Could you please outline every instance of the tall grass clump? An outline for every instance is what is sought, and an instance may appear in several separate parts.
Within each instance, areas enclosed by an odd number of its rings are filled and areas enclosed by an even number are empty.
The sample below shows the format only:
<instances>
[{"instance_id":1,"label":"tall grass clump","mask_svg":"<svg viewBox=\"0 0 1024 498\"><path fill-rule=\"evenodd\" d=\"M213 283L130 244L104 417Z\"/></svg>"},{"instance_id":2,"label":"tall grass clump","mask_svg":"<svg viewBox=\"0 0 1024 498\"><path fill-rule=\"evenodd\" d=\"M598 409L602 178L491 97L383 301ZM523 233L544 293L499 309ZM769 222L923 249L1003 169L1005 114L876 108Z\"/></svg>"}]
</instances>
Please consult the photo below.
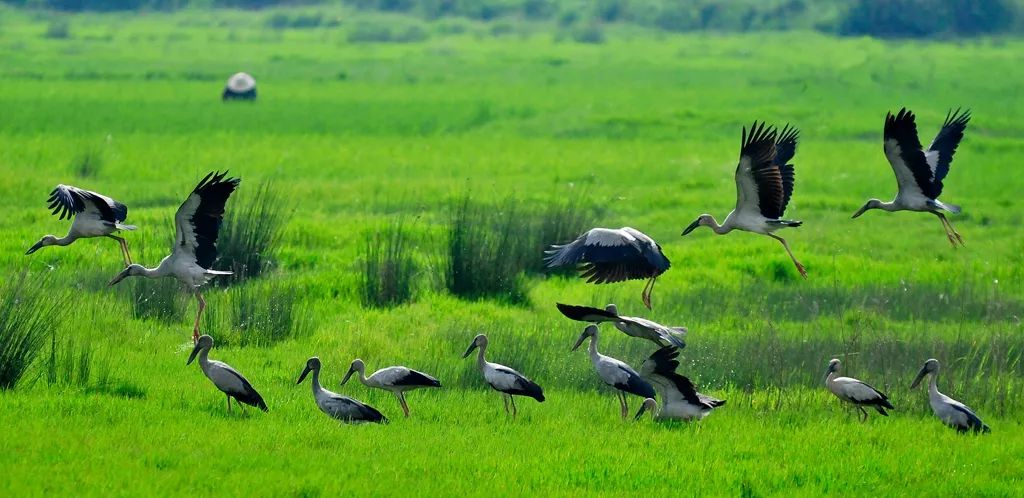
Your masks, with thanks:
<instances>
[{"instance_id":1,"label":"tall grass clump","mask_svg":"<svg viewBox=\"0 0 1024 498\"><path fill-rule=\"evenodd\" d=\"M361 268L360 290L363 304L369 307L389 307L406 303L412 299L414 292L414 278L417 268L410 246L411 234L403 219L399 218L378 229L364 232L360 258Z\"/></svg>"},{"instance_id":2,"label":"tall grass clump","mask_svg":"<svg viewBox=\"0 0 1024 498\"><path fill-rule=\"evenodd\" d=\"M119 287L128 291L126 297L130 300L133 317L139 319L156 319L166 322L175 322L185 315L187 294L182 286L176 279L164 278L153 280L145 278L133 278L119 285Z\"/></svg>"},{"instance_id":3,"label":"tall grass clump","mask_svg":"<svg viewBox=\"0 0 1024 498\"><path fill-rule=\"evenodd\" d=\"M9 281L0 288L0 390L12 389L19 382L61 322L67 309L65 305L69 300L66 292L54 290L49 284L50 277L23 273L16 278Z\"/></svg>"},{"instance_id":4,"label":"tall grass clump","mask_svg":"<svg viewBox=\"0 0 1024 498\"><path fill-rule=\"evenodd\" d=\"M103 165L103 152L101 148L97 147L88 147L73 159L71 165L72 169L77 176L81 178L95 178L99 173Z\"/></svg>"},{"instance_id":5,"label":"tall grass clump","mask_svg":"<svg viewBox=\"0 0 1024 498\"><path fill-rule=\"evenodd\" d=\"M308 307L293 287L274 279L268 282L259 284L252 283L235 287L230 292L230 316L227 317L229 333L214 334L220 344L244 346L269 346L288 339L308 336L312 329L312 323L308 317ZM223 318L215 321L225 326Z\"/></svg>"},{"instance_id":6,"label":"tall grass clump","mask_svg":"<svg viewBox=\"0 0 1024 498\"><path fill-rule=\"evenodd\" d=\"M234 204L227 207L217 246L219 257L217 268L234 272L232 276L219 278L215 281L222 285L226 285L259 276L273 266L275 260L280 238L293 213L292 204L282 192L276 189L272 181L268 180L257 186L251 195L244 194L244 189Z\"/></svg>"},{"instance_id":7,"label":"tall grass clump","mask_svg":"<svg viewBox=\"0 0 1024 498\"><path fill-rule=\"evenodd\" d=\"M50 353L45 362L47 384L51 386L58 385L86 388L93 374L93 365L94 349L89 339L82 339L72 336L60 339L55 331L51 335L50 346Z\"/></svg>"}]
</instances>

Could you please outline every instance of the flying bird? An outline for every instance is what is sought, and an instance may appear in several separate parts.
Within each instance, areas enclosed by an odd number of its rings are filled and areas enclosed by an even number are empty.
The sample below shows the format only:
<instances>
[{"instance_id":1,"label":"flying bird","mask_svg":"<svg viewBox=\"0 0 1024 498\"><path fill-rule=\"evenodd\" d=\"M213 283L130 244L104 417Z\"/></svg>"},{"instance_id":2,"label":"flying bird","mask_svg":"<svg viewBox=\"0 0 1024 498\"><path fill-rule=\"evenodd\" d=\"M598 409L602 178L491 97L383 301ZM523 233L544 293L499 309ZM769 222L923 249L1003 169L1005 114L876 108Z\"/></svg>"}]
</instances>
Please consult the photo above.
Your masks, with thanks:
<instances>
[{"instance_id":1,"label":"flying bird","mask_svg":"<svg viewBox=\"0 0 1024 498\"><path fill-rule=\"evenodd\" d=\"M938 391L937 386L937 380L939 369L939 362L935 359L929 359L924 364L911 385L911 389L916 388L925 377L930 375L929 392L929 402L934 414L944 423L962 433L971 431L976 433L981 432L989 432L990 428L968 407L962 403Z\"/></svg>"},{"instance_id":2,"label":"flying bird","mask_svg":"<svg viewBox=\"0 0 1024 498\"><path fill-rule=\"evenodd\" d=\"M215 343L210 335L203 335L197 341L185 365L190 365L198 357L200 367L206 377L221 391L227 396L227 403L228 411L231 410L231 397L239 403L256 407L265 412L269 409L261 396L244 376L232 367L222 362L208 359L208 353Z\"/></svg>"},{"instance_id":3,"label":"flying bird","mask_svg":"<svg viewBox=\"0 0 1024 498\"><path fill-rule=\"evenodd\" d=\"M784 247L801 276L807 278L806 269L794 256L786 240L772 233L782 228L802 226L802 222L782 218L793 193L795 178L794 166L790 162L795 155L799 133L797 129L786 125L778 135L774 127L755 121L749 132L743 127L740 159L735 174L737 193L736 208L727 215L721 226L711 214L703 214L683 230L682 235L687 235L700 226L708 226L718 235L726 234L736 229L766 235L779 241Z\"/></svg>"},{"instance_id":4,"label":"flying bird","mask_svg":"<svg viewBox=\"0 0 1024 498\"><path fill-rule=\"evenodd\" d=\"M66 246L81 238L107 237L118 241L126 267L132 263L126 240L113 234L121 230L135 230L136 226L124 224L128 211L127 206L113 199L95 192L67 185L60 184L50 193L48 209L61 220L74 218L66 236L59 238L53 235L46 235L26 251L27 256L46 246Z\"/></svg>"},{"instance_id":5,"label":"flying bird","mask_svg":"<svg viewBox=\"0 0 1024 498\"><path fill-rule=\"evenodd\" d=\"M627 335L648 340L660 346L674 346L681 349L685 347L686 327L671 327L643 318L618 315L616 304L608 304L605 309L556 303L556 306L563 315L574 320L593 323L611 322L619 330Z\"/></svg>"},{"instance_id":6,"label":"flying bird","mask_svg":"<svg viewBox=\"0 0 1024 498\"><path fill-rule=\"evenodd\" d=\"M198 342L200 320L206 304L199 288L215 276L233 274L229 271L219 271L210 269L217 257L216 243L227 200L239 185L240 179L226 177L226 173L210 173L204 177L177 211L175 217L175 242L170 255L164 258L156 268L147 268L138 264L131 264L112 279L109 285L113 286L127 277L141 276L153 279L165 277L174 277L190 289L197 299L198 307L193 333L193 340Z\"/></svg>"},{"instance_id":7,"label":"flying bird","mask_svg":"<svg viewBox=\"0 0 1024 498\"><path fill-rule=\"evenodd\" d=\"M894 409L886 395L868 384L853 378L836 376L841 367L840 360L832 359L829 364L825 379L826 386L836 397L845 402L855 405L862 415L862 422L867 420L868 412L862 407L867 406L874 407L882 416L888 416L886 409Z\"/></svg>"},{"instance_id":8,"label":"flying bird","mask_svg":"<svg viewBox=\"0 0 1024 498\"><path fill-rule=\"evenodd\" d=\"M589 349L589 356L598 375L604 383L615 388L620 404L622 418L626 419L628 415L628 402L625 394L631 394L646 398L653 398L656 394L650 383L643 379L639 373L627 364L615 358L601 354L598 350L598 325L590 324L585 329L571 349L575 352L589 336L590 340Z\"/></svg>"},{"instance_id":9,"label":"flying bird","mask_svg":"<svg viewBox=\"0 0 1024 498\"><path fill-rule=\"evenodd\" d=\"M517 411L513 396L528 396L540 402L546 401L542 388L522 374L509 367L499 364L486 361L485 354L488 343L487 335L479 334L474 339L462 357L466 358L472 353L474 349L478 349L477 363L486 381L493 389L502 393L505 404L505 411L515 417ZM510 402L512 407L511 412L508 411Z\"/></svg>"},{"instance_id":10,"label":"flying bird","mask_svg":"<svg viewBox=\"0 0 1024 498\"><path fill-rule=\"evenodd\" d=\"M406 417L409 417L409 410L404 393L418 388L441 387L441 383L435 378L427 374L401 366L394 366L382 368L368 377L365 374L365 363L360 359L355 359L340 384L345 385L351 376L357 372L361 383L369 387L382 389L393 393L399 402Z\"/></svg>"},{"instance_id":11,"label":"flying bird","mask_svg":"<svg viewBox=\"0 0 1024 498\"><path fill-rule=\"evenodd\" d=\"M654 419L700 420L716 408L725 405L725 401L698 392L690 379L677 373L679 349L669 346L656 351L641 365L640 374L652 382L662 395L662 406L658 406L657 401L651 397L645 399L634 419L638 419L647 411L651 411Z\"/></svg>"},{"instance_id":12,"label":"flying bird","mask_svg":"<svg viewBox=\"0 0 1024 498\"><path fill-rule=\"evenodd\" d=\"M869 209L881 209L887 211L915 211L932 213L939 218L950 242L954 247L964 244L963 239L945 216L944 211L957 215L961 210L960 206L943 202L938 199L943 189L943 181L948 174L951 162L971 116L969 110L962 112L958 109L948 113L945 122L928 149L924 151L920 142L913 112L903 108L894 116L891 112L887 113L884 129L884 152L897 178L898 192L892 203L872 198L851 217L856 218Z\"/></svg>"},{"instance_id":13,"label":"flying bird","mask_svg":"<svg viewBox=\"0 0 1024 498\"><path fill-rule=\"evenodd\" d=\"M353 423L369 422L376 423L387 423L388 419L376 409L358 400L329 391L322 388L319 379L319 375L321 368L321 362L318 357L310 357L307 362L296 383L301 384L308 374L312 371L312 392L318 408L324 413L337 420Z\"/></svg>"},{"instance_id":14,"label":"flying bird","mask_svg":"<svg viewBox=\"0 0 1024 498\"><path fill-rule=\"evenodd\" d=\"M650 296L657 278L671 267L669 260L663 253L660 245L651 238L638 230L628 227L618 229L594 228L586 232L570 243L562 245L554 245L545 252L544 261L547 268L553 268L567 266L576 266L580 272L580 278L586 278L588 283L600 284L642 279L647 280L641 296L646 308L651 309Z\"/></svg>"}]
</instances>

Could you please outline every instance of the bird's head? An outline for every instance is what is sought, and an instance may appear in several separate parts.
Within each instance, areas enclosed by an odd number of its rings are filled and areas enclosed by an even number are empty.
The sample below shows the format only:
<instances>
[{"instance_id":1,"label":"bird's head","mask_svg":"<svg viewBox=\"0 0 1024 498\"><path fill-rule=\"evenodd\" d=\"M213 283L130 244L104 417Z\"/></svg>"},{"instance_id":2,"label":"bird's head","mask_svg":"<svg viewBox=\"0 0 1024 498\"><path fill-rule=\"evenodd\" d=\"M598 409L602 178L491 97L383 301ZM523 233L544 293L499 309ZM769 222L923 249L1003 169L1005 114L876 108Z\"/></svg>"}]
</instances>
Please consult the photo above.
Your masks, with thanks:
<instances>
[{"instance_id":1,"label":"bird's head","mask_svg":"<svg viewBox=\"0 0 1024 498\"><path fill-rule=\"evenodd\" d=\"M57 240L58 240L56 236L52 235L45 235L35 244L27 250L25 254L28 255L32 254L41 248L46 246L55 245Z\"/></svg>"},{"instance_id":2,"label":"bird's head","mask_svg":"<svg viewBox=\"0 0 1024 498\"><path fill-rule=\"evenodd\" d=\"M307 360L306 365L304 369L301 373L296 383L297 384L301 384L308 374L313 371L319 371L321 367L321 360L317 357L312 357Z\"/></svg>"},{"instance_id":3,"label":"bird's head","mask_svg":"<svg viewBox=\"0 0 1024 498\"><path fill-rule=\"evenodd\" d=\"M851 218L856 218L858 217L868 210L873 209L877 209L881 207L882 201L878 199L869 199L858 211L853 214Z\"/></svg>"},{"instance_id":4,"label":"bird's head","mask_svg":"<svg viewBox=\"0 0 1024 498\"><path fill-rule=\"evenodd\" d=\"M840 371L841 363L839 359L832 359L829 363L825 375L826 379L830 374Z\"/></svg>"},{"instance_id":5,"label":"bird's head","mask_svg":"<svg viewBox=\"0 0 1024 498\"><path fill-rule=\"evenodd\" d=\"M483 334L478 334L471 343L468 348L465 352L462 357L465 358L471 354L474 349L479 348L486 348L488 341L487 336Z\"/></svg>"},{"instance_id":6,"label":"bird's head","mask_svg":"<svg viewBox=\"0 0 1024 498\"><path fill-rule=\"evenodd\" d=\"M608 304L604 307L606 311L613 314L618 315L617 308L618 307L614 304Z\"/></svg>"},{"instance_id":7,"label":"bird's head","mask_svg":"<svg viewBox=\"0 0 1024 498\"><path fill-rule=\"evenodd\" d=\"M118 283L127 277L132 276L139 276L144 274L144 267L138 264L132 264L128 266L118 274L109 282L108 286L112 286Z\"/></svg>"},{"instance_id":8,"label":"bird's head","mask_svg":"<svg viewBox=\"0 0 1024 498\"><path fill-rule=\"evenodd\" d=\"M701 226L707 226L711 224L714 219L710 214L702 214L693 222L682 231L681 236L684 236L688 234L698 227Z\"/></svg>"},{"instance_id":9,"label":"bird's head","mask_svg":"<svg viewBox=\"0 0 1024 498\"><path fill-rule=\"evenodd\" d=\"M586 326L584 330L578 338L571 351L576 351L585 340L589 337L596 337L598 332L598 328L596 324L591 324Z\"/></svg>"},{"instance_id":10,"label":"bird's head","mask_svg":"<svg viewBox=\"0 0 1024 498\"><path fill-rule=\"evenodd\" d=\"M934 359L929 359L924 364L918 373L911 385L911 389L916 388L925 377L929 374L934 374L938 372L939 366L938 360Z\"/></svg>"},{"instance_id":11,"label":"bird's head","mask_svg":"<svg viewBox=\"0 0 1024 498\"><path fill-rule=\"evenodd\" d=\"M354 373L358 372L362 372L365 370L365 366L364 361L358 358L352 361L350 368L340 383L342 386L346 384L349 379Z\"/></svg>"},{"instance_id":12,"label":"bird's head","mask_svg":"<svg viewBox=\"0 0 1024 498\"><path fill-rule=\"evenodd\" d=\"M652 413L652 417L656 415L657 409L657 403L655 399L651 398L645 398L634 418L634 420L639 420L645 412L649 411Z\"/></svg>"},{"instance_id":13,"label":"bird's head","mask_svg":"<svg viewBox=\"0 0 1024 498\"><path fill-rule=\"evenodd\" d=\"M208 335L202 335L198 340L188 358L186 365L188 365L192 363L200 351L209 349L213 347L214 341L212 337Z\"/></svg>"}]
</instances>

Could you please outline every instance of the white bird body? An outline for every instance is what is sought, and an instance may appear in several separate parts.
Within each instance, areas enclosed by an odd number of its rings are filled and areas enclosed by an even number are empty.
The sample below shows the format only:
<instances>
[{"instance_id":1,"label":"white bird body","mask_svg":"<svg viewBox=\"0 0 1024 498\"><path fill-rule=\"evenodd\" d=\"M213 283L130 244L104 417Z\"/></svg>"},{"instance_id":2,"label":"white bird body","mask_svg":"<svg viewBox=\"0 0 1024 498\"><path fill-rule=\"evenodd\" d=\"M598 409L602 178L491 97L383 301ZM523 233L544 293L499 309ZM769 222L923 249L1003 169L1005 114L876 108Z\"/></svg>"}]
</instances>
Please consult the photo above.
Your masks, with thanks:
<instances>
[{"instance_id":1,"label":"white bird body","mask_svg":"<svg viewBox=\"0 0 1024 498\"><path fill-rule=\"evenodd\" d=\"M882 416L888 416L885 409L894 409L886 395L869 385L857 379L836 375L840 368L840 363L839 359L832 359L826 374L825 384L828 390L841 400L856 406L863 416L862 421L867 419L868 415L862 406L873 406Z\"/></svg>"},{"instance_id":2,"label":"white bird body","mask_svg":"<svg viewBox=\"0 0 1024 498\"><path fill-rule=\"evenodd\" d=\"M989 427L966 405L940 392L937 387L937 378L940 364L934 359L929 359L922 368L911 385L911 389L915 388L926 375L931 374L929 385L929 403L935 416L944 423L960 432L974 431L979 432L989 432Z\"/></svg>"},{"instance_id":3,"label":"white bird body","mask_svg":"<svg viewBox=\"0 0 1024 498\"><path fill-rule=\"evenodd\" d=\"M698 392L690 379L677 373L679 352L676 347L667 346L653 353L642 365L640 371L642 376L652 382L661 395L662 402L660 408L655 399L648 397L635 417L639 418L645 411L650 410L656 420L701 420L715 409L724 405L725 401Z\"/></svg>"},{"instance_id":4,"label":"white bird body","mask_svg":"<svg viewBox=\"0 0 1024 498\"><path fill-rule=\"evenodd\" d=\"M542 388L524 375L509 367L496 363L489 362L484 358L488 342L487 337L483 334L478 334L462 357L466 358L474 349L478 349L477 363L485 380L491 388L504 394L506 412L509 412L509 403L512 407L511 413L514 417L517 412L513 396L525 396L533 398L539 402L545 401Z\"/></svg>"},{"instance_id":5,"label":"white bird body","mask_svg":"<svg viewBox=\"0 0 1024 498\"><path fill-rule=\"evenodd\" d=\"M109 197L90 191L67 185L59 184L51 193L48 199L50 209L60 219L73 218L67 234L59 238L53 235L46 235L27 251L26 256L45 246L66 246L81 238L108 237L118 241L126 266L132 263L126 240L113 234L121 230L135 230L136 226L124 224L128 211L127 206Z\"/></svg>"},{"instance_id":6,"label":"white bird body","mask_svg":"<svg viewBox=\"0 0 1024 498\"><path fill-rule=\"evenodd\" d=\"M618 398L620 402L621 414L624 419L628 416L628 402L625 395L627 393L636 395L645 398L653 397L657 394L654 389L648 382L644 380L638 372L624 362L615 358L601 354L598 350L599 335L597 325L589 324L579 337L571 351L575 351L589 336L590 340L588 351L590 359L599 378L606 384L616 389Z\"/></svg>"},{"instance_id":7,"label":"white bird body","mask_svg":"<svg viewBox=\"0 0 1024 498\"><path fill-rule=\"evenodd\" d=\"M246 378L242 374L226 363L208 358L208 353L213 345L213 340L209 335L204 335L197 342L187 362L188 365L197 358L201 369L206 377L221 391L228 397L228 408L230 412L230 399L235 398L237 402L257 407L267 412L267 406L260 395Z\"/></svg>"},{"instance_id":8,"label":"white bird body","mask_svg":"<svg viewBox=\"0 0 1024 498\"><path fill-rule=\"evenodd\" d=\"M368 387L376 388L388 391L394 394L400 403L407 418L410 414L404 395L405 392L421 388L434 387L441 387L440 382L435 378L425 373L410 369L404 366L392 366L379 369L368 377L365 374L365 365L363 361L357 358L352 363L348 371L340 384L344 385L354 373L358 373L358 377L361 383Z\"/></svg>"},{"instance_id":9,"label":"white bird body","mask_svg":"<svg viewBox=\"0 0 1024 498\"><path fill-rule=\"evenodd\" d=\"M335 419L346 422L355 423L367 422L386 423L387 419L376 409L366 404L352 398L338 394L322 388L319 379L321 364L319 358L314 357L307 360L307 365L298 379L297 384L302 382L308 374L312 371L312 393L317 407L325 414Z\"/></svg>"}]
</instances>

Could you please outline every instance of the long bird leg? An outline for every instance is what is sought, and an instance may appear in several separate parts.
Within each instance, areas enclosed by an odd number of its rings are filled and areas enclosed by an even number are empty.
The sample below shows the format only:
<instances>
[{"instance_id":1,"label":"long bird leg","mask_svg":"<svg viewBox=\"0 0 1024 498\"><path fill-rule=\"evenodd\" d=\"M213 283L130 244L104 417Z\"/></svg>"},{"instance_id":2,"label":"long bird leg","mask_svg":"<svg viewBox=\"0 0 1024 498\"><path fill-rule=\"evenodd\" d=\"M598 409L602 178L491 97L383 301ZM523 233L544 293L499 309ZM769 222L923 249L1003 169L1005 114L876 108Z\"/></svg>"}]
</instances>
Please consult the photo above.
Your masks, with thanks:
<instances>
[{"instance_id":1,"label":"long bird leg","mask_svg":"<svg viewBox=\"0 0 1024 498\"><path fill-rule=\"evenodd\" d=\"M859 405L857 405L858 410L861 412L862 416L860 420L862 423L866 421L868 417L868 414L864 408Z\"/></svg>"},{"instance_id":2,"label":"long bird leg","mask_svg":"<svg viewBox=\"0 0 1024 498\"><path fill-rule=\"evenodd\" d=\"M127 246L125 239L114 235L108 234L107 237L111 238L118 241L125 263L125 267L129 266L132 262Z\"/></svg>"},{"instance_id":3,"label":"long bird leg","mask_svg":"<svg viewBox=\"0 0 1024 498\"><path fill-rule=\"evenodd\" d=\"M403 410L405 417L408 418L409 416L409 410L406 401L404 397L404 393L399 392L397 395L399 401Z\"/></svg>"},{"instance_id":4,"label":"long bird leg","mask_svg":"<svg viewBox=\"0 0 1024 498\"><path fill-rule=\"evenodd\" d=\"M935 212L942 222L948 238L955 248L958 242L963 247L964 242L961 236L954 228L946 216L940 212Z\"/></svg>"},{"instance_id":5,"label":"long bird leg","mask_svg":"<svg viewBox=\"0 0 1024 498\"><path fill-rule=\"evenodd\" d=\"M231 411L231 401L230 403L231 398L230 395L226 395L228 412L230 413Z\"/></svg>"},{"instance_id":6,"label":"long bird leg","mask_svg":"<svg viewBox=\"0 0 1024 498\"><path fill-rule=\"evenodd\" d=\"M195 293L197 299L198 305L198 310L194 325L193 338L194 343L198 343L199 337L199 331L200 319L203 312L206 306L206 303L200 291L197 289Z\"/></svg>"},{"instance_id":7,"label":"long bird leg","mask_svg":"<svg viewBox=\"0 0 1024 498\"><path fill-rule=\"evenodd\" d=\"M649 310L652 309L650 297L657 277L653 277L646 283L642 293L642 300L645 305Z\"/></svg>"},{"instance_id":8,"label":"long bird leg","mask_svg":"<svg viewBox=\"0 0 1024 498\"><path fill-rule=\"evenodd\" d=\"M625 420L628 416L628 407L627 402L626 395L620 391L619 396L621 411L622 418Z\"/></svg>"},{"instance_id":9,"label":"long bird leg","mask_svg":"<svg viewBox=\"0 0 1024 498\"><path fill-rule=\"evenodd\" d=\"M504 407L507 415L508 414L510 413L509 409L509 405L508 403L510 396L506 394L503 394L502 397L504 403Z\"/></svg>"},{"instance_id":10,"label":"long bird leg","mask_svg":"<svg viewBox=\"0 0 1024 498\"><path fill-rule=\"evenodd\" d=\"M771 233L768 233L767 235L777 240L782 244L789 255L796 268L802 277L806 279L807 277L807 273L805 267L796 259L788 245L785 239L782 238Z\"/></svg>"},{"instance_id":11,"label":"long bird leg","mask_svg":"<svg viewBox=\"0 0 1024 498\"><path fill-rule=\"evenodd\" d=\"M509 399L511 403L512 409L512 415L514 419L517 413L517 410L514 399L512 395L509 395Z\"/></svg>"}]
</instances>

